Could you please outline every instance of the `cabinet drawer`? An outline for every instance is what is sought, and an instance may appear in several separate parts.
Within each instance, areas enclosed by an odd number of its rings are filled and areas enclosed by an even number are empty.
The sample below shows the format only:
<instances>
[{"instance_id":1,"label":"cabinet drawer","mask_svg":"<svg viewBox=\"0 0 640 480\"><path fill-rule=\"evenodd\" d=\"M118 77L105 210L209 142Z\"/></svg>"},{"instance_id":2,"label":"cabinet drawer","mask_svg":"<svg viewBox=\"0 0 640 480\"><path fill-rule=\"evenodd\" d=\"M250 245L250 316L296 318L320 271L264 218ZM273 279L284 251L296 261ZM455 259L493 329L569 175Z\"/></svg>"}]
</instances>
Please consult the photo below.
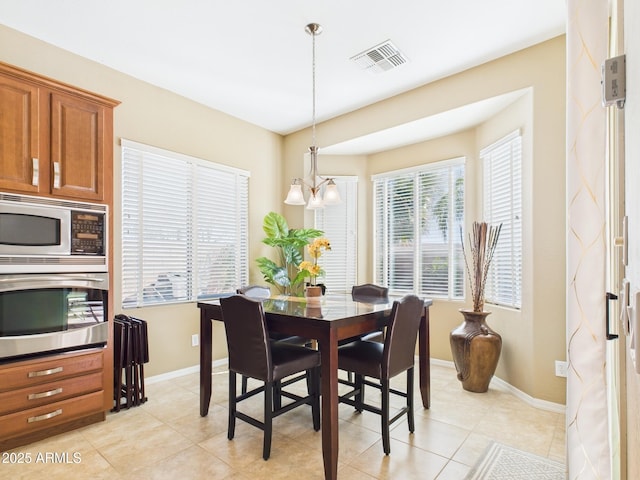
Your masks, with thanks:
<instances>
[{"instance_id":1,"label":"cabinet drawer","mask_svg":"<svg viewBox=\"0 0 640 480\"><path fill-rule=\"evenodd\" d=\"M103 403L103 391L98 391L93 393L14 413L2 416L0 416L0 430L4 437L9 438L18 434L22 435L42 429L58 425L83 416L102 411Z\"/></svg>"},{"instance_id":2,"label":"cabinet drawer","mask_svg":"<svg viewBox=\"0 0 640 480\"><path fill-rule=\"evenodd\" d=\"M80 376L28 387L8 392L0 393L0 415L4 415L9 413L32 408L66 399L72 397L102 390L102 372L97 372L88 375Z\"/></svg>"},{"instance_id":3,"label":"cabinet drawer","mask_svg":"<svg viewBox=\"0 0 640 480\"><path fill-rule=\"evenodd\" d=\"M98 351L93 353L71 354L66 354L40 361L30 361L0 368L0 392L12 390L51 382L55 380L76 376L103 369L103 351Z\"/></svg>"}]
</instances>

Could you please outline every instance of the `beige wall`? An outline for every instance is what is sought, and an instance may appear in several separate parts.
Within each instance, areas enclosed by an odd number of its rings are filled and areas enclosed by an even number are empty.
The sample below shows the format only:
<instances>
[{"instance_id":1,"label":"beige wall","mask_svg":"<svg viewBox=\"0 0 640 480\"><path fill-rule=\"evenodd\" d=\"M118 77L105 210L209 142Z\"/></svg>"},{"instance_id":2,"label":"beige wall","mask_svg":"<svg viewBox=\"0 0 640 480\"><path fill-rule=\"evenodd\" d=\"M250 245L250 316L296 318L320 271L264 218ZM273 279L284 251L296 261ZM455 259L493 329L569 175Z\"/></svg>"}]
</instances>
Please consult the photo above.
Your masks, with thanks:
<instances>
[{"instance_id":1,"label":"beige wall","mask_svg":"<svg viewBox=\"0 0 640 480\"><path fill-rule=\"evenodd\" d=\"M114 196L116 203L113 213L115 217L115 279L120 277L120 237L118 200L121 192L120 139L124 138L251 171L250 186L250 254L253 259L268 253L260 241L263 236L261 225L263 216L271 210L279 211L282 201L279 194L281 179L280 163L283 137L145 83L32 38L0 25L0 60L121 101L114 114ZM191 346L191 334L199 332L199 317L195 303L142 309L129 309L123 312L149 321L150 360L145 373L150 376L196 365L199 361L199 349ZM214 359L226 356L224 334L220 324L215 324L214 337L218 340L214 346ZM116 297L116 313L119 313L120 286L116 284L112 287ZM251 281L260 281L260 275L252 269Z\"/></svg>"},{"instance_id":2,"label":"beige wall","mask_svg":"<svg viewBox=\"0 0 640 480\"><path fill-rule=\"evenodd\" d=\"M346 174L359 175L360 202L358 211L367 216L364 227L359 229L360 263L367 263L365 282L372 279L370 242L372 197L370 175L382 172L460 156L467 156L467 223L481 216L477 158L478 150L516 128L522 128L524 139L524 226L523 307L521 312L495 307L489 321L503 336L504 348L496 375L534 398L564 404L566 381L555 376L555 360L565 360L565 42L562 36L498 60L430 84L320 124L316 127L320 156L320 171L326 174ZM528 92L519 101L504 112L477 128L443 138L368 156L362 173L362 158L351 171L349 158L323 156L321 148L499 95L520 90ZM456 302L436 301L432 309L431 344L433 358L451 360L448 334L461 320ZM284 148L284 178L304 175L301 159L311 137L309 129L286 136ZM287 206L283 211L291 223L311 225L311 216L303 209Z\"/></svg>"},{"instance_id":3,"label":"beige wall","mask_svg":"<svg viewBox=\"0 0 640 480\"><path fill-rule=\"evenodd\" d=\"M562 36L537 46L318 125L317 137L322 147L515 90L530 88L529 105L535 130L528 125L524 133L530 132L530 169L527 173L533 201L528 207L526 256L537 260L526 268L525 303L522 313L495 310L490 321L503 335L505 346L497 375L533 397L560 403L564 403L564 382L553 375L553 361L564 357L564 40ZM302 159L311 137L308 129L289 135L285 138L200 105L14 31L0 25L0 60L122 101L115 111L115 199L120 196L120 137L250 170L251 281L261 281L252 259L271 253L262 244L262 217L271 210L282 212L294 228L310 222L309 214L299 207L286 207L282 204L291 178L305 175ZM511 112L481 127L441 139L367 157L322 156L320 163L321 172L359 176L358 239L359 243L358 282L371 280L371 201L370 174L466 154L472 171L478 147L509 125ZM190 346L191 334L199 331L196 305L177 305L125 311L150 322L150 361L146 375L154 375L198 364L198 349ZM455 303L435 302L432 318L432 350L435 358L450 359L448 333L460 320ZM225 357L224 337L218 325L214 358ZM115 252L120 251L119 231L116 227ZM116 279L119 275L120 258L116 252ZM473 203L474 194L469 191L467 201ZM119 285L114 286L117 300L120 296ZM114 212L118 225L119 209L117 205Z\"/></svg>"}]
</instances>

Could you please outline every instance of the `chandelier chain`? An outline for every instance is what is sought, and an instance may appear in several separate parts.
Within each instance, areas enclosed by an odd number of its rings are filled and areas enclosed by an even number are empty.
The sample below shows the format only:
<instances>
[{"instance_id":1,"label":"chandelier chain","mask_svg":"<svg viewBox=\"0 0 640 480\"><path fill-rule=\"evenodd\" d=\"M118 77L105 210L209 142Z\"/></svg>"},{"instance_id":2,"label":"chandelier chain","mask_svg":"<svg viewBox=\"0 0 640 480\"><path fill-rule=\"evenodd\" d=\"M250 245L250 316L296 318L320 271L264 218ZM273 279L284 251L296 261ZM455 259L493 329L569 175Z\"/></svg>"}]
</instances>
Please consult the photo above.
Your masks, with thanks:
<instances>
[{"instance_id":1,"label":"chandelier chain","mask_svg":"<svg viewBox=\"0 0 640 480\"><path fill-rule=\"evenodd\" d=\"M311 33L312 39L312 145L316 146L316 134L315 130L316 118L316 68L315 47L316 33L315 31Z\"/></svg>"}]
</instances>

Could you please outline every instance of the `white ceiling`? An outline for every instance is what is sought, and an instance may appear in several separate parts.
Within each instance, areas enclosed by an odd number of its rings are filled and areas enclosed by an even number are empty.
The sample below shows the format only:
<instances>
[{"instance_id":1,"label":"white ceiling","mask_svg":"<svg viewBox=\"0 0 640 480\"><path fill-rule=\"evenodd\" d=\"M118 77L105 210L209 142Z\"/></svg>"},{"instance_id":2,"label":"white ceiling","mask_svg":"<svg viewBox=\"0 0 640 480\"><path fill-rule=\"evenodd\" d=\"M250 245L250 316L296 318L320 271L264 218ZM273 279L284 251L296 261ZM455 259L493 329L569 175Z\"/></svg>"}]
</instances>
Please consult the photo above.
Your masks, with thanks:
<instances>
[{"instance_id":1,"label":"white ceiling","mask_svg":"<svg viewBox=\"0 0 640 480\"><path fill-rule=\"evenodd\" d=\"M337 116L565 33L566 3L561 0L342 0L223 0L0 0L0 23L87 58L277 133L286 134L310 125L312 114L311 58L312 38L303 30L306 24L316 22L322 25L323 33L316 38L316 117L318 122ZM408 59L407 63L386 72L375 75L361 69L349 58L389 39ZM443 118L429 121L434 125L443 126ZM485 104L497 108L505 99ZM351 147L344 145L332 153L343 152Z\"/></svg>"}]
</instances>

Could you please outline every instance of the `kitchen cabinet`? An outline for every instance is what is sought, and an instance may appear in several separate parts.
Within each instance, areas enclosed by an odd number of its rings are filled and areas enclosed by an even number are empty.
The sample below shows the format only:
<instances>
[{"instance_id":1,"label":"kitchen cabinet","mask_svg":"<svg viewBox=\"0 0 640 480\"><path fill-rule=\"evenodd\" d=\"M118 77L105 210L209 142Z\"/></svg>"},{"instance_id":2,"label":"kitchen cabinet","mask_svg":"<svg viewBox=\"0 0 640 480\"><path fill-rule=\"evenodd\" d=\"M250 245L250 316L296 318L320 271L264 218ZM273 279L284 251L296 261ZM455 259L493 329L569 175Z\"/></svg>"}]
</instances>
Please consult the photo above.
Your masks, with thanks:
<instances>
[{"instance_id":1,"label":"kitchen cabinet","mask_svg":"<svg viewBox=\"0 0 640 480\"><path fill-rule=\"evenodd\" d=\"M119 102L4 64L0 62L0 104L2 111L0 118L0 190L85 200L101 203L110 201L112 177L113 145L113 109Z\"/></svg>"},{"instance_id":2,"label":"kitchen cabinet","mask_svg":"<svg viewBox=\"0 0 640 480\"><path fill-rule=\"evenodd\" d=\"M72 352L19 362L0 365L0 447L0 451L5 451L11 448L71 429L84 424L92 423L105 418L105 349L100 348Z\"/></svg>"},{"instance_id":3,"label":"kitchen cabinet","mask_svg":"<svg viewBox=\"0 0 640 480\"><path fill-rule=\"evenodd\" d=\"M120 103L115 100L0 62L0 191L44 197L53 197L104 204L113 210L113 109ZM76 428L104 420L107 412L113 407L113 320L109 318L109 338L105 348L95 348L0 363L0 452ZM109 284L113 286L113 217L108 215ZM114 312L113 295L109 295L107 312Z\"/></svg>"}]
</instances>

